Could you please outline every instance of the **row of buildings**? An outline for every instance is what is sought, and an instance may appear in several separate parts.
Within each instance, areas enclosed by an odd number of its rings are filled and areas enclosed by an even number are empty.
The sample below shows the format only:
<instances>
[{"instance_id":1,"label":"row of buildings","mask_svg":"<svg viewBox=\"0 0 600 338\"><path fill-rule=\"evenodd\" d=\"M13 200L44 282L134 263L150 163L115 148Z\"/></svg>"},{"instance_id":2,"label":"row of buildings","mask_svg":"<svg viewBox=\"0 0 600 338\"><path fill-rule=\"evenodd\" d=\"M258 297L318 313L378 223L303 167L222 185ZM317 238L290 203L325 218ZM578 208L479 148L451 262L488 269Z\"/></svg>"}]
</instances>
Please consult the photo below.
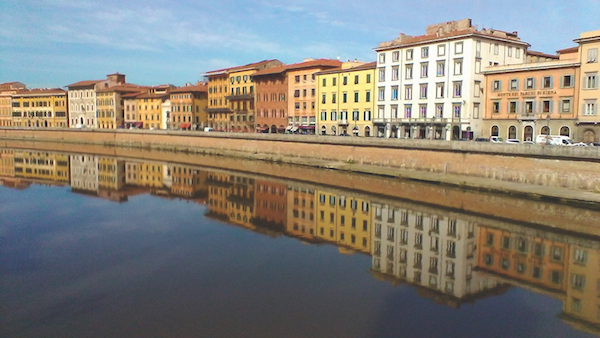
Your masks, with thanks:
<instances>
[{"instance_id":1,"label":"row of buildings","mask_svg":"<svg viewBox=\"0 0 600 338\"><path fill-rule=\"evenodd\" d=\"M494 136L531 141L539 134L565 135L579 141L596 142L600 140L598 106L600 97L598 51L600 47L600 30L584 33L574 41L577 46L546 54L529 50L530 45L519 38L517 33L476 27L467 19L426 26L424 36L401 35L394 40L380 43L375 49L377 61L371 62L307 59L299 63L286 65L275 59L206 72L202 83L180 87L168 85L146 87L126 83L123 74L111 74L104 80L87 80L68 85L66 89L42 89L28 90L19 82L0 84L0 126L35 127L57 127L175 129L198 129L209 127L216 130L242 132L296 133L452 140Z\"/></svg>"},{"instance_id":2,"label":"row of buildings","mask_svg":"<svg viewBox=\"0 0 600 338\"><path fill-rule=\"evenodd\" d=\"M372 198L330 188L320 188L274 181L220 171L208 171L190 166L149 161L126 160L100 156L23 150L1 150L0 155L0 183L6 187L24 189L33 184L70 185L72 192L123 203L131 196L150 193L160 198L183 199L204 205L208 210L204 216L271 236L291 236L311 244L334 244L342 254L358 253L370 255L372 259L371 273L373 277L397 285L408 285L417 289L420 295L434 299L437 303L453 307L503 293L513 285L554 297L564 302L560 318L579 329L596 334L600 333L600 242L589 237L546 231L491 219L483 220L467 215L406 201Z\"/></svg>"}]
</instances>

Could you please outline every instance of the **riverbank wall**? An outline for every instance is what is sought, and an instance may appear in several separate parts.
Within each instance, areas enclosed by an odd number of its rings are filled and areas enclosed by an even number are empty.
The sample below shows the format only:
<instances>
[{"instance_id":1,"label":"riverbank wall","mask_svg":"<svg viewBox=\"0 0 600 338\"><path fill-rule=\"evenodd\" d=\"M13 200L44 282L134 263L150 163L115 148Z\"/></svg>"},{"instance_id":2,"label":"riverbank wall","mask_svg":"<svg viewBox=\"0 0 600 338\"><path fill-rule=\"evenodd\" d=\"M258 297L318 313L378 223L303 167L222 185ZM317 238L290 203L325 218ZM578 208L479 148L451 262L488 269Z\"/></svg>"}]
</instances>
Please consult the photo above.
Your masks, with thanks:
<instances>
[{"instance_id":1,"label":"riverbank wall","mask_svg":"<svg viewBox=\"0 0 600 338\"><path fill-rule=\"evenodd\" d=\"M0 139L33 141L37 143L55 142L67 144L89 144L144 149L154 149L177 152L199 153L265 160L281 163L305 164L352 171L352 168L372 168L372 173L401 172L419 175L430 174L434 177L442 175L515 183L525 186L534 186L567 189L600 194L600 147L575 147L499 144L483 142L409 140L324 136L266 134L248 134L205 132L128 130L54 129L30 129L6 128L0 130Z\"/></svg>"}]
</instances>

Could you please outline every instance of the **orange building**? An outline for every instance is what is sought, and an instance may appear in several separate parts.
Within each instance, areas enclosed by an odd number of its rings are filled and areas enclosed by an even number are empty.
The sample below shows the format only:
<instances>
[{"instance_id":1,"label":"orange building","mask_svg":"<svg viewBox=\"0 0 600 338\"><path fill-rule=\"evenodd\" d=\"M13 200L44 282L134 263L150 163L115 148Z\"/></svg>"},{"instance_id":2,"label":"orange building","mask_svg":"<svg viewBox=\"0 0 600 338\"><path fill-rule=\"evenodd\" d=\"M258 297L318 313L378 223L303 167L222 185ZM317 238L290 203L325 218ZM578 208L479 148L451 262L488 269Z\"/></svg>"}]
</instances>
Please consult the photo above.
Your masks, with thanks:
<instances>
[{"instance_id":1,"label":"orange building","mask_svg":"<svg viewBox=\"0 0 600 338\"><path fill-rule=\"evenodd\" d=\"M283 65L279 60L266 60L242 66L228 68L208 72L205 74L208 78L208 107L206 110L208 114L208 126L216 130L250 132L254 132L255 128L255 99L254 95L255 89L252 75L256 72L263 69Z\"/></svg>"},{"instance_id":2,"label":"orange building","mask_svg":"<svg viewBox=\"0 0 600 338\"><path fill-rule=\"evenodd\" d=\"M26 86L22 83L18 82L9 82L0 84L0 126L13 126L12 109L12 94L16 94L18 90L25 90Z\"/></svg>"},{"instance_id":3,"label":"orange building","mask_svg":"<svg viewBox=\"0 0 600 338\"><path fill-rule=\"evenodd\" d=\"M96 89L96 103L98 128L103 129L114 129L125 126L125 99L132 95L140 94L144 89L139 86L131 84L123 84L105 88Z\"/></svg>"},{"instance_id":4,"label":"orange building","mask_svg":"<svg viewBox=\"0 0 600 338\"><path fill-rule=\"evenodd\" d=\"M255 180L255 215L252 221L256 225L268 228L272 230L283 232L286 228L287 220L287 194L288 190L287 185L281 184L266 180Z\"/></svg>"},{"instance_id":5,"label":"orange building","mask_svg":"<svg viewBox=\"0 0 600 338\"><path fill-rule=\"evenodd\" d=\"M167 124L167 129L203 129L207 124L207 115L206 110L208 101L207 96L207 87L205 83L197 83L199 84L180 87L174 89L170 91L170 100L171 108L169 120Z\"/></svg>"},{"instance_id":6,"label":"orange building","mask_svg":"<svg viewBox=\"0 0 600 338\"><path fill-rule=\"evenodd\" d=\"M544 55L533 52L531 58L528 54L528 59L534 62L513 65L497 66L488 67L484 72L485 76L485 92L484 137L496 136L507 139L518 139L522 141L535 141L537 135L562 135L576 138L575 129L578 116L578 92L580 73L580 65L576 48L558 51L559 56Z\"/></svg>"}]
</instances>

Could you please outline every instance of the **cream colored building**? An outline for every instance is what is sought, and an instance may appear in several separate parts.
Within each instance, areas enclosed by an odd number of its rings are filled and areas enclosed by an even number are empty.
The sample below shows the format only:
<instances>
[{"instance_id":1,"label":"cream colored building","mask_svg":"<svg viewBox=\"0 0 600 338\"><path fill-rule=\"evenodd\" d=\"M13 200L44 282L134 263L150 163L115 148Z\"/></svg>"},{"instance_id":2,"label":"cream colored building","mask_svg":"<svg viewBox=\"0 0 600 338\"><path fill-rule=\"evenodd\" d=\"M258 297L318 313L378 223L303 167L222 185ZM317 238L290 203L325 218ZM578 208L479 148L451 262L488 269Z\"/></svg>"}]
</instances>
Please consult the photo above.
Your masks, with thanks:
<instances>
[{"instance_id":1,"label":"cream colored building","mask_svg":"<svg viewBox=\"0 0 600 338\"><path fill-rule=\"evenodd\" d=\"M97 90L100 89L118 85L125 83L125 75L117 73L108 75L106 80L91 80L81 81L68 85L68 98L69 102L68 111L69 126L72 128L98 128L97 111Z\"/></svg>"},{"instance_id":2,"label":"cream colored building","mask_svg":"<svg viewBox=\"0 0 600 338\"><path fill-rule=\"evenodd\" d=\"M580 93L578 103L580 111L579 117L577 125L578 133L581 135L580 140L586 142L600 142L600 120L599 116L600 94L600 64L599 60L600 42L600 30L595 31L581 33L580 38L574 40L579 46L579 61L581 65Z\"/></svg>"}]
</instances>

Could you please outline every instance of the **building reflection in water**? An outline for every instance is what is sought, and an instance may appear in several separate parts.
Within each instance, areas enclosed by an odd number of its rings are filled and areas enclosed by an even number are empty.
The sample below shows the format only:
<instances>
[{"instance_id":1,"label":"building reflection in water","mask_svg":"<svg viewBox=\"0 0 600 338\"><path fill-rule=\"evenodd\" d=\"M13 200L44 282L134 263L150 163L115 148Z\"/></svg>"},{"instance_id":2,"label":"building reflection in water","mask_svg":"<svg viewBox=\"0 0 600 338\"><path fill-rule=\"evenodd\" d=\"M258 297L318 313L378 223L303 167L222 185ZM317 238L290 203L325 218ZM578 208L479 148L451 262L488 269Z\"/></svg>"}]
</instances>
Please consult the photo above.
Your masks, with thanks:
<instances>
[{"instance_id":1,"label":"building reflection in water","mask_svg":"<svg viewBox=\"0 0 600 338\"><path fill-rule=\"evenodd\" d=\"M219 170L210 171L185 165L120 159L93 155L72 155L43 151L2 149L0 153L0 185L23 190L33 184L56 185L70 185L72 192L119 202L127 202L129 195L152 194L162 198L177 198L208 205L207 217L271 236L290 236L308 243L336 245L342 254L360 253L372 256L371 276L394 285L411 285L422 296L455 308L464 303L504 293L508 288L515 286L551 296L563 301L563 311L557 317L580 330L600 335L600 242L597 238L575 233L532 227L438 209L409 202L362 195L339 189L318 187L304 184L270 180Z\"/></svg>"}]
</instances>

